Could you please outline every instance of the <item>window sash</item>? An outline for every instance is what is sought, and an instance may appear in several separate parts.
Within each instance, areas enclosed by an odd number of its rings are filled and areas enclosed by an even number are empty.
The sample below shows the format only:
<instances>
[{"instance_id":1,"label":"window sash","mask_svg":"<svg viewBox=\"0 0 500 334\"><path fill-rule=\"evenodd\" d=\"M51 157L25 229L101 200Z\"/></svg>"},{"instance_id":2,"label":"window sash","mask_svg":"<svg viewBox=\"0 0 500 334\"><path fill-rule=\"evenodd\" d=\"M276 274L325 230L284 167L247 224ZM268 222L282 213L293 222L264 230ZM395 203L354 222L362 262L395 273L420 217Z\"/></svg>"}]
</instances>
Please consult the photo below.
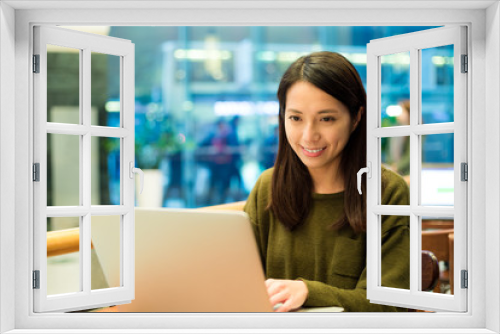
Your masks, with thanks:
<instances>
[{"instance_id":1,"label":"window sash","mask_svg":"<svg viewBox=\"0 0 500 334\"><path fill-rule=\"evenodd\" d=\"M467 98L467 76L461 73L460 54L467 54L465 39L467 28L456 26L435 29L374 40L367 45L368 102L367 107L367 162L372 165L371 176L367 181L367 298L376 303L420 309L455 311L465 312L467 308L467 289L460 289L460 271L467 268L466 226L467 216L467 183L460 180L460 164L467 161L466 114ZM419 217L424 216L454 217L454 231L455 237L454 252L454 275L457 287L452 296L418 291L421 281L420 230ZM420 124L421 107L420 72L420 49L454 44L454 123ZM454 207L429 207L418 205L420 186L421 165L420 160L421 144L419 135L439 133L454 133ZM381 214L405 215L410 217L410 289L406 290L382 287L380 282L381 262ZM381 69L380 56L410 51L410 125L391 128L381 128ZM400 207L381 205L381 152L380 139L385 136L392 137L402 135L410 136L410 205Z\"/></svg>"},{"instance_id":2,"label":"window sash","mask_svg":"<svg viewBox=\"0 0 500 334\"><path fill-rule=\"evenodd\" d=\"M34 184L34 270L40 270L40 289L33 289L35 312L68 311L114 305L130 301L134 295L134 180L128 177L129 162L134 160L134 65L134 45L128 41L110 37L83 33L59 28L41 26L35 27L34 40L34 54L40 54L40 73L34 74L34 161L40 163L41 176L40 181ZM47 295L47 217L79 217L80 245L80 292L58 295ZM79 84L80 95L79 102L79 124L68 124L47 122L47 44L62 46L79 50L80 67ZM47 134L77 135L79 139L79 167L80 173L78 206L47 206ZM121 215L121 271L122 287L96 290L91 290L91 216L96 215L113 215ZM119 128L91 125L91 77L91 52L120 56L120 66L121 86L120 90L121 112L121 123ZM97 206L91 204L91 141L92 137L111 137L120 139L120 153L121 205L114 206L110 205Z\"/></svg>"}]
</instances>

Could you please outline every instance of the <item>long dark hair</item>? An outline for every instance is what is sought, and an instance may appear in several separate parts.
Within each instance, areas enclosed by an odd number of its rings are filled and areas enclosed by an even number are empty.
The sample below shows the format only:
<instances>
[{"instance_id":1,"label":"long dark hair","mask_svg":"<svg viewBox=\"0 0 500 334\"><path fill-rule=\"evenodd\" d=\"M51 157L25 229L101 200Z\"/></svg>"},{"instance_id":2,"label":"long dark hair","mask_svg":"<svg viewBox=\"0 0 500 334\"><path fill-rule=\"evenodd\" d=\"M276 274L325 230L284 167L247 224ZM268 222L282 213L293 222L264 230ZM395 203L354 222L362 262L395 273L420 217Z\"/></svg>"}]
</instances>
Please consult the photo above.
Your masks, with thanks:
<instances>
[{"instance_id":1,"label":"long dark hair","mask_svg":"<svg viewBox=\"0 0 500 334\"><path fill-rule=\"evenodd\" d=\"M277 94L280 106L279 115L279 146L273 174L272 183L271 199L268 207L273 213L288 229L292 230L304 222L309 213L312 204L313 186L312 179L307 168L293 150L287 140L285 130L286 95L291 86L297 82L304 81L312 84L341 102L349 109L351 120L356 120L360 112L360 120L356 128L352 133L342 153L340 164L340 171L344 178L344 212L338 220L332 223L332 227L337 229L349 223L355 233L366 232L366 182L362 184L362 197L357 190L357 171L366 166L366 93L359 75L353 65L344 57L338 53L328 52L316 52L309 55L301 57L290 66L282 77Z\"/></svg>"}]
</instances>

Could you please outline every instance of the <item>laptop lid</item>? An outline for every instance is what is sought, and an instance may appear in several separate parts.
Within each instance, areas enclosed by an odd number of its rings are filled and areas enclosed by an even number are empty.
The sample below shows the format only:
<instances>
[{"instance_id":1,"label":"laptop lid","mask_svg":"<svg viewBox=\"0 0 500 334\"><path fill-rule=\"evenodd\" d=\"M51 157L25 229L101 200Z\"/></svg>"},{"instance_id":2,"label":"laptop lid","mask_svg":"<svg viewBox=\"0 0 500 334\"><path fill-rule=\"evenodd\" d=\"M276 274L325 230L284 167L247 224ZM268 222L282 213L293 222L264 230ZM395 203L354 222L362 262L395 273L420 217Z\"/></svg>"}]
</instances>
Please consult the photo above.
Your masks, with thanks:
<instances>
[{"instance_id":1,"label":"laptop lid","mask_svg":"<svg viewBox=\"0 0 500 334\"><path fill-rule=\"evenodd\" d=\"M265 277L251 226L248 217L244 212L177 209L155 209L135 208L135 299L131 303L119 306L119 312L272 312L265 286ZM105 236L110 234L106 230L110 224L103 223L108 217L98 217L92 224L92 236L94 246L110 286L120 286L120 278L119 271L116 267L116 251L119 247L107 243Z\"/></svg>"}]
</instances>

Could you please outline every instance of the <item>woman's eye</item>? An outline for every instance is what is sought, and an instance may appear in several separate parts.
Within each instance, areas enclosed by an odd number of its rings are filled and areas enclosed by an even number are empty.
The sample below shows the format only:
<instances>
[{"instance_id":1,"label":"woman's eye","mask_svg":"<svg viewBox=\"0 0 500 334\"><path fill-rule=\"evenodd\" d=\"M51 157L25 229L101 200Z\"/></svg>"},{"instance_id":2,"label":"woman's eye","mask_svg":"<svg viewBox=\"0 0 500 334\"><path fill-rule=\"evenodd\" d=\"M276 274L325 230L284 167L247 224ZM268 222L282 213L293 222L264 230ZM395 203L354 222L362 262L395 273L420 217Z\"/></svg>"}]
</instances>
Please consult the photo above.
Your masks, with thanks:
<instances>
[{"instance_id":1,"label":"woman's eye","mask_svg":"<svg viewBox=\"0 0 500 334\"><path fill-rule=\"evenodd\" d=\"M333 117L326 117L321 119L326 122L331 122L335 120Z\"/></svg>"},{"instance_id":2,"label":"woman's eye","mask_svg":"<svg viewBox=\"0 0 500 334\"><path fill-rule=\"evenodd\" d=\"M293 121L298 121L301 119L297 116L290 116L289 119Z\"/></svg>"}]
</instances>

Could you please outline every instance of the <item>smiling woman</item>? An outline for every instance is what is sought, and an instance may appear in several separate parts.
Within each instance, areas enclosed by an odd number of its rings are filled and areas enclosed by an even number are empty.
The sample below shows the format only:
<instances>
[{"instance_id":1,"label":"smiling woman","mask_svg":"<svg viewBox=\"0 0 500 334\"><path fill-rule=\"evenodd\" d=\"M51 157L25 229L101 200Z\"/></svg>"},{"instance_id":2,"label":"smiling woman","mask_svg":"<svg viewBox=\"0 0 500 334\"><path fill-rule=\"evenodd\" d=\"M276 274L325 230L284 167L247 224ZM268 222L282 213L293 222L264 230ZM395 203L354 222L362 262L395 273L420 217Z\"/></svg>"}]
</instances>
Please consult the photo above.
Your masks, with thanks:
<instances>
[{"instance_id":1,"label":"smiling woman","mask_svg":"<svg viewBox=\"0 0 500 334\"><path fill-rule=\"evenodd\" d=\"M279 122L280 138L277 159L274 167L263 173L248 198L245 209L251 219L267 278L268 293L271 303L278 306L277 311L292 311L302 306L313 307L340 306L346 311L406 311L406 309L369 303L366 296L366 197L358 195L356 187L356 173L366 162L366 95L360 77L350 62L338 53L318 52L300 58L294 62L284 74L278 89L278 97L280 105ZM381 280L384 286L402 289L409 289L409 240L408 217L389 216L383 222L382 258L385 265ZM404 180L397 174L383 168L383 204L394 205L409 204L409 190Z\"/></svg>"},{"instance_id":2,"label":"smiling woman","mask_svg":"<svg viewBox=\"0 0 500 334\"><path fill-rule=\"evenodd\" d=\"M344 191L343 175L339 175L339 166L343 151L349 139L350 135L355 129L360 119L361 113L358 113L356 120L352 120L348 109L338 100L307 81L300 81L292 85L287 94L287 104L285 114L285 129L287 139L294 151L308 169L314 184L315 193L332 193Z\"/></svg>"}]
</instances>

